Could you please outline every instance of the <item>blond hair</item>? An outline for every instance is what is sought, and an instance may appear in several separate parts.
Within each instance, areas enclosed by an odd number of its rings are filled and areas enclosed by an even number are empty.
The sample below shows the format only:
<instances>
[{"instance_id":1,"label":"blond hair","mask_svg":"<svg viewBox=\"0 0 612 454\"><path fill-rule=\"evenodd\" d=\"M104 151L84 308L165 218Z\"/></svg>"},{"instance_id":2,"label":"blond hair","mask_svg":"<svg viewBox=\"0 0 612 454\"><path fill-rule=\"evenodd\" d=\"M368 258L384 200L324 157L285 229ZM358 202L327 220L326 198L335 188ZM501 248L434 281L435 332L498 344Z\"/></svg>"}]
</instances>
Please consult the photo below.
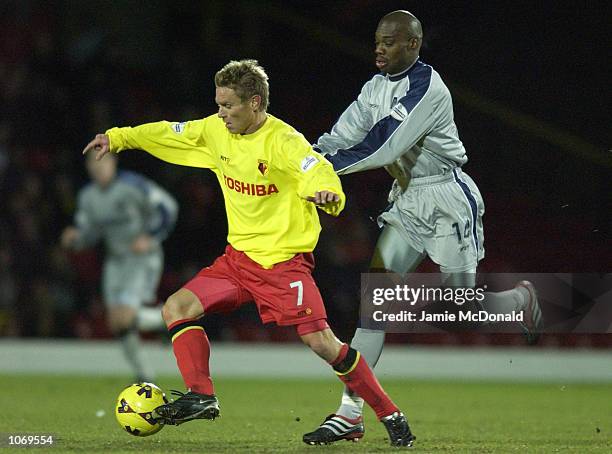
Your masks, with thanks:
<instances>
[{"instance_id":1,"label":"blond hair","mask_svg":"<svg viewBox=\"0 0 612 454\"><path fill-rule=\"evenodd\" d=\"M269 90L268 77L263 67L258 64L257 60L251 59L236 61L231 61L215 74L215 85L218 87L226 87L234 90L243 103L248 100L253 96L258 95L262 98L258 111L266 111L269 104Z\"/></svg>"}]
</instances>

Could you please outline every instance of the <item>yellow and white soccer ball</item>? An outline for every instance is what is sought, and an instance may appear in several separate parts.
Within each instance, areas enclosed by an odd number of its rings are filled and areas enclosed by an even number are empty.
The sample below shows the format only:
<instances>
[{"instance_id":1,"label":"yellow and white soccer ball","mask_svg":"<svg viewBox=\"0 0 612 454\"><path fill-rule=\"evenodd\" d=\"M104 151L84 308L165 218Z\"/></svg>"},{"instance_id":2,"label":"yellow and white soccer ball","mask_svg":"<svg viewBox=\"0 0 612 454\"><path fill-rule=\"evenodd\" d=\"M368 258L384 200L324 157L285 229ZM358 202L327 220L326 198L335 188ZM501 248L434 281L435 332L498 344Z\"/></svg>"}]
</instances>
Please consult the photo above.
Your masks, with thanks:
<instances>
[{"instance_id":1,"label":"yellow and white soccer ball","mask_svg":"<svg viewBox=\"0 0 612 454\"><path fill-rule=\"evenodd\" d=\"M154 434L161 430L164 427L153 417L152 412L155 408L168 402L162 390L153 383L141 383L133 384L126 388L119 394L115 408L115 416L120 426L129 433L133 435L142 437Z\"/></svg>"}]
</instances>

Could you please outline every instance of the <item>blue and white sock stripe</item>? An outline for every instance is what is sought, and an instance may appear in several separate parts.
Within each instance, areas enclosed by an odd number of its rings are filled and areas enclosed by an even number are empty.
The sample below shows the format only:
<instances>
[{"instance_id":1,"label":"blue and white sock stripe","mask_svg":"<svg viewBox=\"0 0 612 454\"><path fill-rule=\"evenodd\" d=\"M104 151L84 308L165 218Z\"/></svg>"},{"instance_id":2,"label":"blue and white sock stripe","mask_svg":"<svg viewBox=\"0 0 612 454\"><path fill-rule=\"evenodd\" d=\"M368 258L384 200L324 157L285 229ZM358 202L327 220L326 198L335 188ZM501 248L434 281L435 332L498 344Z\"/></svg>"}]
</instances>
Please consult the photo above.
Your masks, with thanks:
<instances>
[{"instance_id":1,"label":"blue and white sock stripe","mask_svg":"<svg viewBox=\"0 0 612 454\"><path fill-rule=\"evenodd\" d=\"M474 242L475 250L478 257L479 247L479 240L477 234L477 227L478 211L477 204L476 200L470 190L469 187L459 176L456 167L453 170L454 181L458 184L467 200L471 210L472 218L471 222L472 224L472 237Z\"/></svg>"}]
</instances>

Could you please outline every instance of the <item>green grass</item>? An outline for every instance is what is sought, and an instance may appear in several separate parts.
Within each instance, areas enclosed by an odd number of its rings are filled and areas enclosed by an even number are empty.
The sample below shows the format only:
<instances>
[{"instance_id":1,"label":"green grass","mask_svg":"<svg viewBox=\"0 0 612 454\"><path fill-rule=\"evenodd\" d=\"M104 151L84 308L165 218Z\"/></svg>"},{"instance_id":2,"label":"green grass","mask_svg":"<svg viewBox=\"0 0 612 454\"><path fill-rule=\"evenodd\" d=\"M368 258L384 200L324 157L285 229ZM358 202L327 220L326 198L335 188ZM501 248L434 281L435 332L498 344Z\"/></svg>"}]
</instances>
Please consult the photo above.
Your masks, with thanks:
<instances>
[{"instance_id":1,"label":"green grass","mask_svg":"<svg viewBox=\"0 0 612 454\"><path fill-rule=\"evenodd\" d=\"M383 452L391 450L386 441L384 429L369 409L366 414L366 437L359 443L344 442L322 447L310 447L301 443L301 434L315 428L325 416L336 408L341 385L332 379L321 381L218 379L216 385L223 416L215 421L194 421L178 427L167 427L157 434L147 438L136 438L122 431L114 419L114 401L127 379L45 376L0 376L2 412L0 428L3 437L11 433L53 433L56 439L54 447L35 452L167 452L238 453L246 452L295 453ZM417 437L414 452L578 452L612 452L612 385L504 384L448 382L396 381L385 380L386 389L406 413ZM170 388L182 389L181 381L174 379L158 379L158 384L168 393ZM0 452L26 452L22 449L0 449ZM96 417L97 410L105 410L106 416Z\"/></svg>"}]
</instances>

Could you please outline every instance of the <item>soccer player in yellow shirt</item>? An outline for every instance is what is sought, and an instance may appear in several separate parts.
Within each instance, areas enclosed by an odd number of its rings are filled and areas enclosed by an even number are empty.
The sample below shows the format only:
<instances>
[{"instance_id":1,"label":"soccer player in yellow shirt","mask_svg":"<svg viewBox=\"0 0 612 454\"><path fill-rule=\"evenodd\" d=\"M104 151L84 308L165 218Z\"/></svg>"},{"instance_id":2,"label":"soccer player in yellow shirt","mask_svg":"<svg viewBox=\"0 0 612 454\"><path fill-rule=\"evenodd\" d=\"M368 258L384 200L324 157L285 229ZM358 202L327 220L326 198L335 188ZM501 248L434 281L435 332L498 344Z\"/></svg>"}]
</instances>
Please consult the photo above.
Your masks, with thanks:
<instances>
[{"instance_id":1,"label":"soccer player in yellow shirt","mask_svg":"<svg viewBox=\"0 0 612 454\"><path fill-rule=\"evenodd\" d=\"M175 401L157 408L155 412L164 423L177 425L193 419L214 419L220 412L209 370L210 345L200 321L205 314L230 311L247 302L254 301L263 322L294 326L304 343L330 364L343 382L361 396L373 409L388 431L392 445L409 447L414 439L405 417L387 395L358 351L338 340L327 324L324 304L311 274L314 267L313 252L321 230L317 208L336 216L343 210L345 199L339 179L328 161L313 151L307 140L289 125L267 113L269 94L268 77L255 60L231 61L215 75L217 113L202 119L180 123L158 122L135 127L113 128L95 137L82 152L95 151L98 160L107 153L138 148L170 163L211 169L216 175L223 191L228 221L228 246L223 254L165 301L162 313L170 334L178 366L188 391Z\"/></svg>"}]
</instances>

